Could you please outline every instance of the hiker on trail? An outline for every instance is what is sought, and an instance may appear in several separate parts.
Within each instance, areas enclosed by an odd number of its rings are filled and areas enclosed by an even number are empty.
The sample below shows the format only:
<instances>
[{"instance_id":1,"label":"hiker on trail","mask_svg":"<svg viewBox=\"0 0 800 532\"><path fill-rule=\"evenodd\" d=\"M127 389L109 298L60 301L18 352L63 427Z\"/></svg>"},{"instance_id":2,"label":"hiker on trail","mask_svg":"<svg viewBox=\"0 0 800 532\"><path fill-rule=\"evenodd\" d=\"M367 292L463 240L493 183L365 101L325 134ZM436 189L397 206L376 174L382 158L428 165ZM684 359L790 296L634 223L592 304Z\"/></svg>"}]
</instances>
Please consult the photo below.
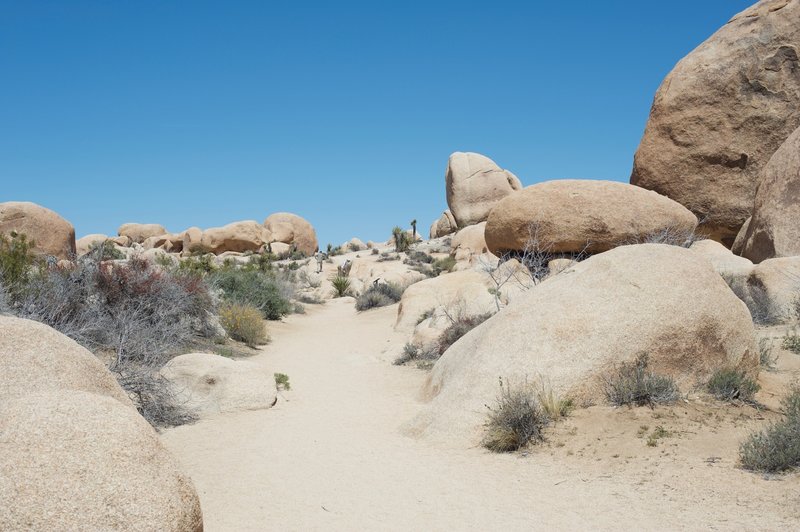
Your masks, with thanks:
<instances>
[{"instance_id":1,"label":"hiker on trail","mask_svg":"<svg viewBox=\"0 0 800 532\"><path fill-rule=\"evenodd\" d=\"M338 275L341 276L345 277L349 276L350 271L352 266L352 261L348 258L343 264L338 266Z\"/></svg>"},{"instance_id":2,"label":"hiker on trail","mask_svg":"<svg viewBox=\"0 0 800 532\"><path fill-rule=\"evenodd\" d=\"M322 271L322 266L324 261L326 257L326 254L318 250L314 256L314 257L318 265L317 273L321 273Z\"/></svg>"}]
</instances>

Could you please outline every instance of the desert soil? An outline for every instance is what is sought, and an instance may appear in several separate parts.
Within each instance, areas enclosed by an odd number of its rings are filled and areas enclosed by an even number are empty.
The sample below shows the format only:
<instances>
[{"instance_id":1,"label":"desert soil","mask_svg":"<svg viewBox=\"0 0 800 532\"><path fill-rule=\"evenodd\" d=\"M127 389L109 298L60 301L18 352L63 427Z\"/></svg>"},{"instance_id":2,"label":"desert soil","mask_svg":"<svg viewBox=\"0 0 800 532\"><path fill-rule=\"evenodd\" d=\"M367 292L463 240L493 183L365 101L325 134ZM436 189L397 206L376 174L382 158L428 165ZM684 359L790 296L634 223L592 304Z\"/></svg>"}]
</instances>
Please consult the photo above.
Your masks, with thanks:
<instances>
[{"instance_id":1,"label":"desert soil","mask_svg":"<svg viewBox=\"0 0 800 532\"><path fill-rule=\"evenodd\" d=\"M396 306L356 314L351 298L342 298L269 325L272 342L249 359L290 376L292 391L284 392L274 409L225 415L163 432L163 440L185 466L200 494L207 531L287 530L451 530L614 529L743 529L786 530L800 527L800 474L766 477L736 468L737 445L750 432L776 416L768 409L722 405L700 398L669 408L615 409L597 406L579 410L552 430L547 442L524 453L497 455L456 442L446 448L409 438L399 428L422 407L416 394L426 374L423 370L391 365L407 339L393 331ZM800 372L800 356L782 352L778 372L765 374L761 399L774 406L786 382ZM659 426L670 434L648 447L647 438Z\"/></svg>"}]
</instances>

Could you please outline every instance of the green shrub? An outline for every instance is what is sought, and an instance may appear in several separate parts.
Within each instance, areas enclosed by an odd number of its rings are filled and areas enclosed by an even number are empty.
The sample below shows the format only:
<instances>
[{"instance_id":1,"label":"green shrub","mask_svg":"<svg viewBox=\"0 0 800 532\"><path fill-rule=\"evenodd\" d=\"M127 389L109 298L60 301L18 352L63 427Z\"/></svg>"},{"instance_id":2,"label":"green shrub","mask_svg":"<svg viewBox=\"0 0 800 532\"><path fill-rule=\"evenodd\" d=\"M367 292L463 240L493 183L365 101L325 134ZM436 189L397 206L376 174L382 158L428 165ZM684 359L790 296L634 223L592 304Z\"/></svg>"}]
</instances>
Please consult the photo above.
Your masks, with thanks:
<instances>
[{"instance_id":1,"label":"green shrub","mask_svg":"<svg viewBox=\"0 0 800 532\"><path fill-rule=\"evenodd\" d=\"M526 382L519 386L512 387L500 380L500 391L494 407L488 407L490 411L485 426L486 431L482 443L484 447L494 452L511 452L519 449L531 443L544 440L543 429L551 422L545 411L536 399L536 391Z\"/></svg>"},{"instance_id":2,"label":"green shrub","mask_svg":"<svg viewBox=\"0 0 800 532\"><path fill-rule=\"evenodd\" d=\"M226 303L219 310L220 323L232 339L240 341L253 348L266 343L268 339L262 315L260 309L248 304Z\"/></svg>"},{"instance_id":3,"label":"green shrub","mask_svg":"<svg viewBox=\"0 0 800 532\"><path fill-rule=\"evenodd\" d=\"M256 270L244 270L232 268L224 268L211 274L209 281L214 288L222 290L222 299L227 302L253 306L261 311L264 318L271 320L278 320L282 317L291 313L293 309L289 300L293 292L290 282L274 273L263 272Z\"/></svg>"},{"instance_id":4,"label":"green shrub","mask_svg":"<svg viewBox=\"0 0 800 532\"><path fill-rule=\"evenodd\" d=\"M213 262L213 256L210 254L201 254L199 255L194 255L181 259L178 266L178 270L199 274L204 274L212 272L216 270L216 267Z\"/></svg>"},{"instance_id":5,"label":"green shrub","mask_svg":"<svg viewBox=\"0 0 800 532\"><path fill-rule=\"evenodd\" d=\"M18 299L28 283L37 263L37 259L33 253L34 241L29 241L25 235L12 231L8 237L0 233L0 281L12 302Z\"/></svg>"},{"instance_id":6,"label":"green shrub","mask_svg":"<svg viewBox=\"0 0 800 532\"><path fill-rule=\"evenodd\" d=\"M344 297L350 295L351 284L350 279L346 276L341 275L337 275L331 279L332 284L334 289L334 297Z\"/></svg>"},{"instance_id":7,"label":"green shrub","mask_svg":"<svg viewBox=\"0 0 800 532\"><path fill-rule=\"evenodd\" d=\"M743 467L750 470L772 473L787 471L800 467L800 389L794 388L790 394L783 400L784 419L771 425L762 431L751 435L740 447L740 459Z\"/></svg>"},{"instance_id":8,"label":"green shrub","mask_svg":"<svg viewBox=\"0 0 800 532\"><path fill-rule=\"evenodd\" d=\"M413 243L412 238L409 234L400 227L397 226L392 229L393 240L395 245L395 251L399 253L402 252L408 251L412 243Z\"/></svg>"},{"instance_id":9,"label":"green shrub","mask_svg":"<svg viewBox=\"0 0 800 532\"><path fill-rule=\"evenodd\" d=\"M440 355L444 354L454 343L469 332L492 316L491 312L480 315L461 317L452 322L442 334L439 340L439 345L438 349Z\"/></svg>"},{"instance_id":10,"label":"green shrub","mask_svg":"<svg viewBox=\"0 0 800 532\"><path fill-rule=\"evenodd\" d=\"M444 272L452 272L456 264L455 258L451 256L447 256L447 257L440 259L435 260L432 265L434 276L437 276Z\"/></svg>"},{"instance_id":11,"label":"green shrub","mask_svg":"<svg viewBox=\"0 0 800 532\"><path fill-rule=\"evenodd\" d=\"M283 373L275 373L274 375L276 386L279 391L283 390L287 390L287 391L291 390L291 384L290 386L289 376Z\"/></svg>"},{"instance_id":12,"label":"green shrub","mask_svg":"<svg viewBox=\"0 0 800 532\"><path fill-rule=\"evenodd\" d=\"M746 402L753 402L755 393L760 389L760 386L743 372L739 370L726 368L718 370L713 374L707 385L709 392L719 400L728 401L740 400Z\"/></svg>"},{"instance_id":13,"label":"green shrub","mask_svg":"<svg viewBox=\"0 0 800 532\"><path fill-rule=\"evenodd\" d=\"M95 241L90 245L88 253L92 254L99 260L107 261L108 260L120 260L125 259L125 254L115 247L114 243L107 241Z\"/></svg>"},{"instance_id":14,"label":"green shrub","mask_svg":"<svg viewBox=\"0 0 800 532\"><path fill-rule=\"evenodd\" d=\"M401 299L404 288L393 283L384 283L382 284L374 284L367 290L358 296L356 300L356 310L361 311L379 307L387 306L396 303Z\"/></svg>"},{"instance_id":15,"label":"green shrub","mask_svg":"<svg viewBox=\"0 0 800 532\"><path fill-rule=\"evenodd\" d=\"M640 354L633 363L624 363L620 364L604 378L604 391L607 398L610 403L617 406L628 405L634 405L638 406L674 403L679 397L679 391L673 379L669 377L655 374L648 369L649 361L647 354Z\"/></svg>"}]
</instances>

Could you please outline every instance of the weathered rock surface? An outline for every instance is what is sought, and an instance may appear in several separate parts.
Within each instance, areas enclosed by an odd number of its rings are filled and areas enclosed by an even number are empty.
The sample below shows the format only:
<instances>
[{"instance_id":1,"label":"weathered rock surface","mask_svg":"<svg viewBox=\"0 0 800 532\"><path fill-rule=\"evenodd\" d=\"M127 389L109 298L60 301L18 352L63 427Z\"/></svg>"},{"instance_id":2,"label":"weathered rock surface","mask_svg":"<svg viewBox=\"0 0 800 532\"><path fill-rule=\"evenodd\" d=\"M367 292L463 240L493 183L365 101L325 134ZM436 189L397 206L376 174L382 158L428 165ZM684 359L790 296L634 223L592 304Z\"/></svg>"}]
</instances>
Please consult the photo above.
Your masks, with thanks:
<instances>
[{"instance_id":1,"label":"weathered rock surface","mask_svg":"<svg viewBox=\"0 0 800 532\"><path fill-rule=\"evenodd\" d=\"M0 407L0 499L0 529L44 531L63 530L81 530L202 531L202 517L199 500L190 479L182 473L176 461L161 443L157 434L135 410L110 397L81 391L64 390L34 393L12 398L4 398Z\"/></svg>"},{"instance_id":2,"label":"weathered rock surface","mask_svg":"<svg viewBox=\"0 0 800 532\"><path fill-rule=\"evenodd\" d=\"M440 238L453 233L458 230L458 226L451 212L448 208L438 220L433 223L430 229L429 238L432 239Z\"/></svg>"},{"instance_id":3,"label":"weathered rock surface","mask_svg":"<svg viewBox=\"0 0 800 532\"><path fill-rule=\"evenodd\" d=\"M478 257L489 251L484 236L486 221L481 223L467 227L458 231L452 238L450 255L460 262L468 262L472 263Z\"/></svg>"},{"instance_id":4,"label":"weathered rock surface","mask_svg":"<svg viewBox=\"0 0 800 532\"><path fill-rule=\"evenodd\" d=\"M698 253L708 259L712 264L717 272L727 280L733 277L747 277L751 272L754 266L752 262L747 259L733 254L733 252L720 243L709 239L705 239L693 243L690 248L694 252Z\"/></svg>"},{"instance_id":5,"label":"weathered rock surface","mask_svg":"<svg viewBox=\"0 0 800 532\"><path fill-rule=\"evenodd\" d=\"M501 169L494 161L480 154L467 152L455 152L450 156L446 172L446 190L447 202L457 227L461 228L479 223L486 220L492 207L500 200L513 192L522 188L519 179L509 171ZM437 231L438 236L444 235Z\"/></svg>"},{"instance_id":6,"label":"weathered rock surface","mask_svg":"<svg viewBox=\"0 0 800 532\"><path fill-rule=\"evenodd\" d=\"M38 322L9 316L0 316L0 371L4 377L0 381L0 404L29 393L71 390L89 392L110 397L133 409L131 401L111 374L95 355L71 339L48 326Z\"/></svg>"},{"instance_id":7,"label":"weathered rock surface","mask_svg":"<svg viewBox=\"0 0 800 532\"><path fill-rule=\"evenodd\" d=\"M168 232L162 225L156 224L127 223L120 226L117 233L120 236L126 236L130 238L132 243L136 243L140 244L144 243L146 239L168 233Z\"/></svg>"},{"instance_id":8,"label":"weathered rock surface","mask_svg":"<svg viewBox=\"0 0 800 532\"><path fill-rule=\"evenodd\" d=\"M749 272L743 271L723 275L733 291L740 299L746 303L755 322L766 324L782 324L796 322L799 316L800 304L800 257L785 257L781 258L768 259L753 267Z\"/></svg>"},{"instance_id":9,"label":"weathered rock surface","mask_svg":"<svg viewBox=\"0 0 800 532\"><path fill-rule=\"evenodd\" d=\"M656 94L644 135L634 160L631 183L659 192L683 204L704 221L704 230L730 247L742 225L752 211L758 176L774 152L800 124L800 2L793 0L763 0L739 14L677 64L664 81Z\"/></svg>"},{"instance_id":10,"label":"weathered rock surface","mask_svg":"<svg viewBox=\"0 0 800 532\"><path fill-rule=\"evenodd\" d=\"M598 253L622 245L645 240L667 231L679 234L690 234L697 225L697 218L680 204L654 192L620 182L588 180L555 180L532 185L501 200L490 213L485 230L485 239L490 251L499 256L505 252L524 250L529 241L535 241L540 249L554 253Z\"/></svg>"},{"instance_id":11,"label":"weathered rock surface","mask_svg":"<svg viewBox=\"0 0 800 532\"><path fill-rule=\"evenodd\" d=\"M262 365L247 361L235 361L215 354L191 353L173 358L162 370L161 374L172 383L177 396L182 404L202 418L222 413L270 408L276 403L277 391L273 373L266 370Z\"/></svg>"},{"instance_id":12,"label":"weathered rock surface","mask_svg":"<svg viewBox=\"0 0 800 532\"><path fill-rule=\"evenodd\" d=\"M758 352L754 342L754 329L746 306L739 301L705 258L685 248L658 244L624 246L592 257L539 284L454 344L437 362L423 388L423 396L431 402L405 429L409 434L439 440L476 443L485 417L486 405L493 405L499 391L498 378L511 385L542 377L558 396L604 403L600 376L620 362L628 362L647 352L653 372L672 376L683 391L702 383L719 367L736 367L754 374L758 369Z\"/></svg>"},{"instance_id":13,"label":"weathered rock surface","mask_svg":"<svg viewBox=\"0 0 800 532\"><path fill-rule=\"evenodd\" d=\"M76 256L79 257L88 253L94 244L101 244L111 239L107 235L101 234L90 234L76 240Z\"/></svg>"},{"instance_id":14,"label":"weathered rock surface","mask_svg":"<svg viewBox=\"0 0 800 532\"><path fill-rule=\"evenodd\" d=\"M800 127L777 150L760 173L751 221L743 231L741 255L757 263L770 258L796 256L800 255Z\"/></svg>"},{"instance_id":15,"label":"weathered rock surface","mask_svg":"<svg viewBox=\"0 0 800 532\"><path fill-rule=\"evenodd\" d=\"M316 233L313 227L308 221L297 215L289 213L275 213L266 218L264 222L264 226L271 234L272 241L276 242L280 242L293 245L297 250L303 253L307 256L313 255L318 249L318 243Z\"/></svg>"},{"instance_id":16,"label":"weathered rock surface","mask_svg":"<svg viewBox=\"0 0 800 532\"><path fill-rule=\"evenodd\" d=\"M62 259L74 259L76 252L75 231L71 224L52 210L30 202L12 202L0 203L0 234L7 236L12 232L26 235L29 240L33 240L35 244L33 251L39 254L52 256Z\"/></svg>"},{"instance_id":17,"label":"weathered rock surface","mask_svg":"<svg viewBox=\"0 0 800 532\"><path fill-rule=\"evenodd\" d=\"M245 220L231 223L219 228L210 228L203 231L199 246L204 250L218 255L224 252L230 251L235 252L258 251L272 240L270 232L257 222L252 220Z\"/></svg>"}]
</instances>

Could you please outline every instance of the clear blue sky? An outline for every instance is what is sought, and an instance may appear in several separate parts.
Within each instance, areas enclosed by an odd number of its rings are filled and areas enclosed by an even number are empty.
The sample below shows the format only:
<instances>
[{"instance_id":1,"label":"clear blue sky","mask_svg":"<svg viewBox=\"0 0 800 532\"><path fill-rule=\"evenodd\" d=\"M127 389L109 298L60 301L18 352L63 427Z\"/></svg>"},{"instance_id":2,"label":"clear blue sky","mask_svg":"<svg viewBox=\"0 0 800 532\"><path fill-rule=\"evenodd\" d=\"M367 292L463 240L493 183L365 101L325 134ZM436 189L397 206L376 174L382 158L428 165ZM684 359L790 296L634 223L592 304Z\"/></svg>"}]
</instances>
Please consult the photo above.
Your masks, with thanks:
<instances>
[{"instance_id":1,"label":"clear blue sky","mask_svg":"<svg viewBox=\"0 0 800 532\"><path fill-rule=\"evenodd\" d=\"M316 226L322 246L351 238L385 239L393 226L417 218L424 233L445 207L444 172L448 155L454 151L479 151L517 174L525 185L556 178L628 179L634 153L644 127L655 90L676 62L752 1L735 0L605 1L452 2L148 1L0 1L0 201L27 199L55 210L74 224L79 235L96 232L113 234L123 221L158 222L175 232L193 225L208 227L243 219L261 220L274 211L292 211L306 217Z\"/></svg>"}]
</instances>

